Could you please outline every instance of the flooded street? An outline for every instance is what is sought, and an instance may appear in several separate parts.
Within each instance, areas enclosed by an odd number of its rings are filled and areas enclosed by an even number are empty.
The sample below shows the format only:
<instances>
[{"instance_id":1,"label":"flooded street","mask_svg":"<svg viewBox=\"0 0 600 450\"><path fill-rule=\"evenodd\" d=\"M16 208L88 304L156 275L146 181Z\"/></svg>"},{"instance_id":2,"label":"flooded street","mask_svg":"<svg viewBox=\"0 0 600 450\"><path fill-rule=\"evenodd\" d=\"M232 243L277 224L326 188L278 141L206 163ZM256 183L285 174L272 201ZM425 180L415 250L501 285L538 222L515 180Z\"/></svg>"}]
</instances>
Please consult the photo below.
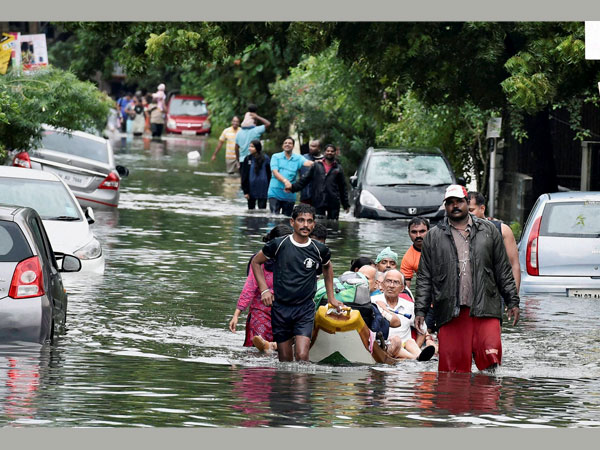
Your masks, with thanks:
<instances>
[{"instance_id":1,"label":"flooded street","mask_svg":"<svg viewBox=\"0 0 600 450\"><path fill-rule=\"evenodd\" d=\"M123 181L119 211L96 211L95 231L107 257L105 275L64 274L69 296L67 331L54 346L0 346L0 425L58 427L553 427L600 427L600 301L570 298L521 298L522 318L516 327L506 323L503 329L503 366L494 374L437 374L437 358L424 364L410 361L394 366L333 366L309 364L278 364L277 359L243 347L243 325L235 335L226 329L245 279L248 260L262 245L261 236L282 219L263 212L248 212L237 178L226 176L222 152L218 163L209 163L216 139L167 137L161 142L124 139L115 143L116 162L130 168L130 176ZM403 255L410 243L405 222L380 222L343 216L327 239L336 276L349 268L351 259L363 254L373 257L387 245ZM187 153L198 149L202 159L188 161Z\"/></svg>"}]
</instances>

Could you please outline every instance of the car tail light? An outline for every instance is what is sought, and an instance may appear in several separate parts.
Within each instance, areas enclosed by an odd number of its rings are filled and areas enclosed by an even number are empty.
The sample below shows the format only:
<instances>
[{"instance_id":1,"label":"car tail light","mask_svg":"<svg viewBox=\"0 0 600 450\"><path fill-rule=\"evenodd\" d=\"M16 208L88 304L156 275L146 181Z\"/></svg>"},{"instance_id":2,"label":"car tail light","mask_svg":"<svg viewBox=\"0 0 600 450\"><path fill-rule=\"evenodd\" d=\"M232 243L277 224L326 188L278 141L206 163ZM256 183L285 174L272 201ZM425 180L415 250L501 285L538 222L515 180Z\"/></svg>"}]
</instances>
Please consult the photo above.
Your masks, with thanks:
<instances>
[{"instance_id":1,"label":"car tail light","mask_svg":"<svg viewBox=\"0 0 600 450\"><path fill-rule=\"evenodd\" d=\"M541 222L541 215L533 223L531 232L528 239L526 251L526 266L528 274L534 276L539 276L538 251L538 241Z\"/></svg>"},{"instance_id":2,"label":"car tail light","mask_svg":"<svg viewBox=\"0 0 600 450\"><path fill-rule=\"evenodd\" d=\"M16 166L26 168L32 168L32 167L29 155L27 152L20 152L14 157L13 162L13 166Z\"/></svg>"},{"instance_id":3,"label":"car tail light","mask_svg":"<svg viewBox=\"0 0 600 450\"><path fill-rule=\"evenodd\" d=\"M105 189L118 190L119 188L119 179L118 175L113 172L112 172L103 180L104 181L100 184L99 189Z\"/></svg>"},{"instance_id":4,"label":"car tail light","mask_svg":"<svg viewBox=\"0 0 600 450\"><path fill-rule=\"evenodd\" d=\"M20 262L16 267L14 272L9 291L9 297L16 299L20 299L40 296L44 294L44 289L43 276L39 259L36 255Z\"/></svg>"}]
</instances>

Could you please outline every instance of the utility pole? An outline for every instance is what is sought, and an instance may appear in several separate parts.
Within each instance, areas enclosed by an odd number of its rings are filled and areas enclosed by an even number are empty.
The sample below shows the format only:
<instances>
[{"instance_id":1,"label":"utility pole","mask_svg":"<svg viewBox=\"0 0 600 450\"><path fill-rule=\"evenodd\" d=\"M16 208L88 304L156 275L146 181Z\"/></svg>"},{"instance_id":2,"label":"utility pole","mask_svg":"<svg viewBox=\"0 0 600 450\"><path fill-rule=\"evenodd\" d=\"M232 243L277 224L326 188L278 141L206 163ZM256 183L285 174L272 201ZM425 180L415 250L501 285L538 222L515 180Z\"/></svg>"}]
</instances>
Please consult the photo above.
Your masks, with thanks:
<instances>
[{"instance_id":1,"label":"utility pole","mask_svg":"<svg viewBox=\"0 0 600 450\"><path fill-rule=\"evenodd\" d=\"M496 147L497 139L500 135L502 120L501 118L493 117L488 120L487 129L488 149L490 153L489 176L489 193L487 205L487 212L490 217L494 217L495 209L495 183L496 173L495 175L496 167Z\"/></svg>"},{"instance_id":2,"label":"utility pole","mask_svg":"<svg viewBox=\"0 0 600 450\"><path fill-rule=\"evenodd\" d=\"M492 137L493 138L488 138L488 149L490 153L489 176L489 192L487 206L488 208L486 212L489 217L494 217L495 211L495 183L496 173L495 175L496 167L496 138Z\"/></svg>"}]
</instances>

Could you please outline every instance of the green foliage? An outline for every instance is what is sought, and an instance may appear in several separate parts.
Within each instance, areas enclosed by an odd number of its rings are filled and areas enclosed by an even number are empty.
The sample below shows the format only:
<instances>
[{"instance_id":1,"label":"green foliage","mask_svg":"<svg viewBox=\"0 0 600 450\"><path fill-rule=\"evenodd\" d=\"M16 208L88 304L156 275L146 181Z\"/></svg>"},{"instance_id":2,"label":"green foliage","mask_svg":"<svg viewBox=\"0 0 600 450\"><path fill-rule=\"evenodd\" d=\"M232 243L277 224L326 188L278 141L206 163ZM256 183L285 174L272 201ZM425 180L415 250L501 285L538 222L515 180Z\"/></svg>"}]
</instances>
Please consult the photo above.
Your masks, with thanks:
<instances>
[{"instance_id":1,"label":"green foliage","mask_svg":"<svg viewBox=\"0 0 600 450\"><path fill-rule=\"evenodd\" d=\"M277 106L275 102L269 94L268 83L288 70L287 63L282 60L282 52L275 44L272 39L268 39L264 42L247 46L241 53L229 56L219 64L203 64L201 70L192 71L182 74L181 90L186 93L202 95L208 100L212 119L216 123L222 125L229 124L233 115L243 116L249 103L253 103L258 106L260 115L273 122L275 118Z\"/></svg>"},{"instance_id":2,"label":"green foliage","mask_svg":"<svg viewBox=\"0 0 600 450\"><path fill-rule=\"evenodd\" d=\"M13 70L0 78L0 148L26 150L37 144L41 136L41 125L45 123L53 126L79 130L95 130L100 131L104 128L111 103L110 99L96 88L92 83L79 81L73 74L53 67L25 76Z\"/></svg>"},{"instance_id":3,"label":"green foliage","mask_svg":"<svg viewBox=\"0 0 600 450\"><path fill-rule=\"evenodd\" d=\"M170 89L179 87L187 93L200 93L207 98L215 122L222 126L228 124L232 115L243 113L248 102L257 103L260 114L272 121L277 116L276 128L283 134L291 122L305 134L323 136L350 151L342 153L355 162L366 146L374 144L377 128L383 129L378 143L433 142L445 151L458 173L474 168L480 189L485 185L487 152L483 148L482 131L491 114L502 116L507 130L519 141L529 138L522 125L526 119L543 111L564 108L570 112L570 124L578 139L589 137L591 132L581 127L581 106L587 102L599 103L594 84L600 77L600 63L584 59L584 24L580 22L293 22L136 22L102 23L81 22L62 25L75 34L71 49L63 48L63 59L77 75L91 77L99 68L107 77L116 61L125 69L131 83L153 91L160 80ZM271 82L276 99L269 96ZM414 99L405 98L409 89ZM333 44L338 51L327 50Z\"/></svg>"},{"instance_id":4,"label":"green foliage","mask_svg":"<svg viewBox=\"0 0 600 450\"><path fill-rule=\"evenodd\" d=\"M385 100L384 109L394 120L386 123L382 131L377 137L377 144L381 146L400 147L439 147L448 158L457 176L464 176L467 182L471 181L469 174L472 170L476 174L478 187L486 186L485 174L489 156L485 148L485 135L487 120L498 113L491 110L484 110L468 102L458 106L444 105L435 105L427 106L418 98L414 91L410 90L397 100Z\"/></svg>"},{"instance_id":5,"label":"green foliage","mask_svg":"<svg viewBox=\"0 0 600 450\"><path fill-rule=\"evenodd\" d=\"M203 95L208 101L213 121L218 125L225 125L229 123L233 114L243 114L247 104L251 102L258 105L260 115L273 121L276 113L276 103L270 98L268 85L279 76L284 76L300 59L306 47L322 48L325 37L321 29L328 29L325 24L273 22L166 22L108 23L79 22L62 24L65 29L73 33L71 61L69 68L79 76L90 78L101 66L106 80L115 62L124 68L130 85L143 89L154 90L159 81L166 82L168 90L179 89L184 93Z\"/></svg>"},{"instance_id":6,"label":"green foliage","mask_svg":"<svg viewBox=\"0 0 600 450\"><path fill-rule=\"evenodd\" d=\"M378 124L377 117L379 113L379 98L369 95L369 91L365 89L358 71L349 66L336 56L337 46L334 46L317 55L306 57L295 67L291 69L288 78L279 77L271 86L271 93L278 104L277 117L278 122L293 125L303 138L320 138L324 144L331 143L342 148L341 156L348 164L348 171L352 169L360 159L368 146L373 145Z\"/></svg>"},{"instance_id":7,"label":"green foliage","mask_svg":"<svg viewBox=\"0 0 600 450\"><path fill-rule=\"evenodd\" d=\"M516 221L514 221L510 223L509 227L510 227L517 242L519 241L522 233L522 227L520 223Z\"/></svg>"},{"instance_id":8,"label":"green foliage","mask_svg":"<svg viewBox=\"0 0 600 450\"><path fill-rule=\"evenodd\" d=\"M598 103L598 96L590 91L598 75L598 62L585 60L584 23L557 23L538 22L520 24L516 28L525 38L525 42L521 50L506 60L504 67L510 75L500 84L506 97L510 110L517 114L511 122L514 136L520 140L527 137L522 128L524 115L533 115L547 108L556 109L566 107L570 114L570 125L577 135L577 139L589 137L590 131L581 129L581 109L584 103L591 101Z\"/></svg>"}]
</instances>

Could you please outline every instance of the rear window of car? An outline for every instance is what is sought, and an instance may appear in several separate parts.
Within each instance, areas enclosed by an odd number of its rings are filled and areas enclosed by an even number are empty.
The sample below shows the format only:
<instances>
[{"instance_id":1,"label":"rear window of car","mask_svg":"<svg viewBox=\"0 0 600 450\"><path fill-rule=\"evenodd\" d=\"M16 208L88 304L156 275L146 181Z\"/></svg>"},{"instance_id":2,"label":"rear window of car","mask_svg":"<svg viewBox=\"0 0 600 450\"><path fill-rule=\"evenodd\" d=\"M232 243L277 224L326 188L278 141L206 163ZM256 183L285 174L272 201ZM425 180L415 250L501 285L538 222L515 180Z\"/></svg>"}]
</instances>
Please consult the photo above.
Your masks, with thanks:
<instances>
[{"instance_id":1,"label":"rear window of car","mask_svg":"<svg viewBox=\"0 0 600 450\"><path fill-rule=\"evenodd\" d=\"M453 182L451 173L445 161L441 156L429 155L384 154L380 155L374 154L369 161L365 178L367 184L372 185L386 186L401 185L428 185L433 186L437 185L452 184Z\"/></svg>"},{"instance_id":2,"label":"rear window of car","mask_svg":"<svg viewBox=\"0 0 600 450\"><path fill-rule=\"evenodd\" d=\"M61 182L57 181L40 180L7 178L0 178L0 203L30 207L36 210L42 219L55 220L68 220L68 218L74 218L71 220L82 220L75 201L66 188Z\"/></svg>"},{"instance_id":3,"label":"rear window of car","mask_svg":"<svg viewBox=\"0 0 600 450\"><path fill-rule=\"evenodd\" d=\"M200 116L207 115L208 113L207 107L205 102L201 100L193 99L173 98L169 104L169 114L177 116L179 115L190 116Z\"/></svg>"},{"instance_id":4,"label":"rear window of car","mask_svg":"<svg viewBox=\"0 0 600 450\"><path fill-rule=\"evenodd\" d=\"M42 148L50 150L60 152L80 157L87 158L104 163L109 163L108 147L106 143L79 136L72 135L51 130L44 130L42 137Z\"/></svg>"},{"instance_id":5,"label":"rear window of car","mask_svg":"<svg viewBox=\"0 0 600 450\"><path fill-rule=\"evenodd\" d=\"M545 236L569 237L595 238L600 237L600 201L572 201L574 202L548 203L544 209L540 227L540 235Z\"/></svg>"},{"instance_id":6,"label":"rear window of car","mask_svg":"<svg viewBox=\"0 0 600 450\"><path fill-rule=\"evenodd\" d=\"M18 262L32 256L33 254L26 239L18 225L16 223L3 220L0 220L0 262Z\"/></svg>"}]
</instances>

